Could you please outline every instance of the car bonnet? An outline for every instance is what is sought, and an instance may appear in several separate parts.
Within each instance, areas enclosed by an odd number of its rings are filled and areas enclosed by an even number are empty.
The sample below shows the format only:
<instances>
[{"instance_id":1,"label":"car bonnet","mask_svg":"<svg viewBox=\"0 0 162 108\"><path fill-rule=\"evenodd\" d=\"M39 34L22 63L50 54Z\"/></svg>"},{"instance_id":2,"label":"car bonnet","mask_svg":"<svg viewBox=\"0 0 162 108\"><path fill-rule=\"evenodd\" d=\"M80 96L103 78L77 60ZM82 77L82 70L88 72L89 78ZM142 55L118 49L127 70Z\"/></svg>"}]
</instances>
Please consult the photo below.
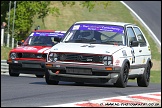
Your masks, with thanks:
<instances>
[{"instance_id":1,"label":"car bonnet","mask_svg":"<svg viewBox=\"0 0 162 108\"><path fill-rule=\"evenodd\" d=\"M50 50L50 52L63 52L78 53L89 53L93 54L91 53L96 54L110 54L110 55L119 50L124 48L125 46L112 45L96 44L79 43L78 43L58 43L57 45L53 46Z\"/></svg>"},{"instance_id":2,"label":"car bonnet","mask_svg":"<svg viewBox=\"0 0 162 108\"><path fill-rule=\"evenodd\" d=\"M28 53L46 53L44 52L48 50L52 47L46 46L22 46L18 47L14 49L11 50L11 52L15 52Z\"/></svg>"}]
</instances>

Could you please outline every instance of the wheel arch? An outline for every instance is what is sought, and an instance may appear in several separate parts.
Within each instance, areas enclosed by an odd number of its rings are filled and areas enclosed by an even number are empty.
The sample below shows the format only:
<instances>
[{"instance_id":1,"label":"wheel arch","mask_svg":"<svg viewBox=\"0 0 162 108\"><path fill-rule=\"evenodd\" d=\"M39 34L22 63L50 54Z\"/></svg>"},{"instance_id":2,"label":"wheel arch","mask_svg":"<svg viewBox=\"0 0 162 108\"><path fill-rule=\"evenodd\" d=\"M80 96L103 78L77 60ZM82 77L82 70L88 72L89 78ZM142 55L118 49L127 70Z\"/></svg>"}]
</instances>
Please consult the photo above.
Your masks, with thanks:
<instances>
[{"instance_id":1,"label":"wheel arch","mask_svg":"<svg viewBox=\"0 0 162 108\"><path fill-rule=\"evenodd\" d=\"M123 62L121 67L123 67L125 64L126 62L128 65L130 70L130 63L128 59L125 59Z\"/></svg>"},{"instance_id":2,"label":"wheel arch","mask_svg":"<svg viewBox=\"0 0 162 108\"><path fill-rule=\"evenodd\" d=\"M146 64L149 64L151 69L153 66L153 64L150 58L148 58Z\"/></svg>"}]
</instances>

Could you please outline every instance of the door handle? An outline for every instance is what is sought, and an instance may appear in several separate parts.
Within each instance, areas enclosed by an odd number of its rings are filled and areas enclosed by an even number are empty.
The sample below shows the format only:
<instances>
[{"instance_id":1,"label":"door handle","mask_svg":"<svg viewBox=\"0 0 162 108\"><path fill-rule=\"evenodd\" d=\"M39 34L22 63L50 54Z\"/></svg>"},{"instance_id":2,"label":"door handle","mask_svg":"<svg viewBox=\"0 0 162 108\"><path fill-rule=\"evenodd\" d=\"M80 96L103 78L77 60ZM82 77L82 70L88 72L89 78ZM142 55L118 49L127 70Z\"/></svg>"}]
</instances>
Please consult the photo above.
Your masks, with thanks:
<instances>
[{"instance_id":1,"label":"door handle","mask_svg":"<svg viewBox=\"0 0 162 108\"><path fill-rule=\"evenodd\" d=\"M139 50L139 52L142 52L142 50Z\"/></svg>"}]
</instances>

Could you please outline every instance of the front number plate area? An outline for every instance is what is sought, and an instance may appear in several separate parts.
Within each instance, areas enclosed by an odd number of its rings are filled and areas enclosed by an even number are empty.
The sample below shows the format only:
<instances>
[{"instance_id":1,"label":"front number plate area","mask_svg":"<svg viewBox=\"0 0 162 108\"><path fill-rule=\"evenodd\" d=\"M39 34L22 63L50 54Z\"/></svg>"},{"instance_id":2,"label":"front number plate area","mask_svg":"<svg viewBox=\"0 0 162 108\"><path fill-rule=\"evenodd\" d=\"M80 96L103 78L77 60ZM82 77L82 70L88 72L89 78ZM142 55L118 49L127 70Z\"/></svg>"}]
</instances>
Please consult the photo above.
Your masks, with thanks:
<instances>
[{"instance_id":1,"label":"front number plate area","mask_svg":"<svg viewBox=\"0 0 162 108\"><path fill-rule=\"evenodd\" d=\"M68 68L70 67L66 68L66 73L75 74L79 74L92 75L92 73L91 69L81 68Z\"/></svg>"},{"instance_id":2,"label":"front number plate area","mask_svg":"<svg viewBox=\"0 0 162 108\"><path fill-rule=\"evenodd\" d=\"M22 64L22 67L29 68L41 68L40 64Z\"/></svg>"}]
</instances>

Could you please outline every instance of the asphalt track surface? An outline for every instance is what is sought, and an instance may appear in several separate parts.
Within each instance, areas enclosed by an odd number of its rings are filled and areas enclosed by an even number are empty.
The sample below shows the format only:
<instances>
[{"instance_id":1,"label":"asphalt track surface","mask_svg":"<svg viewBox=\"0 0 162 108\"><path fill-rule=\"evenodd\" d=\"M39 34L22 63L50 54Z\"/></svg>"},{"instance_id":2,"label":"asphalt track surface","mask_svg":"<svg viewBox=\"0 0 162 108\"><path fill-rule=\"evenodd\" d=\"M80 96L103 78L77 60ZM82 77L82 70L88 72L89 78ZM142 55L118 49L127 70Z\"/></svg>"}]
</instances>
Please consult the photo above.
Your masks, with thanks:
<instances>
[{"instance_id":1,"label":"asphalt track surface","mask_svg":"<svg viewBox=\"0 0 162 108\"><path fill-rule=\"evenodd\" d=\"M87 106L87 101L88 103L90 102L94 104L95 101L90 101L92 100L109 98L108 100L111 100L111 102L130 102L136 100L133 98L129 99L129 100L124 97L128 97L128 95L148 93L157 93L155 94L159 97L152 97L152 99L149 95L149 98L143 97L137 97L143 99L143 100L138 100L142 102L150 104L152 103L157 105L161 105L161 84L151 84L147 87L138 87L136 82L129 82L126 88L119 88L115 87L111 84L92 84L76 85L75 83L71 82L61 82L60 81L58 85L47 85L44 78L37 78L33 75L28 75L22 74L18 77L11 77L6 73L1 73L1 107L31 107L48 106L52 106L56 105L63 106L62 104L66 104L66 106L70 105L68 103L78 102L82 102L78 105L83 105ZM100 104L104 103L104 102L100 100L95 104ZM112 100L112 97L116 97L116 100ZM70 106L75 106L74 104ZM123 99L125 100L120 100ZM128 101L123 101L126 100Z\"/></svg>"}]
</instances>

